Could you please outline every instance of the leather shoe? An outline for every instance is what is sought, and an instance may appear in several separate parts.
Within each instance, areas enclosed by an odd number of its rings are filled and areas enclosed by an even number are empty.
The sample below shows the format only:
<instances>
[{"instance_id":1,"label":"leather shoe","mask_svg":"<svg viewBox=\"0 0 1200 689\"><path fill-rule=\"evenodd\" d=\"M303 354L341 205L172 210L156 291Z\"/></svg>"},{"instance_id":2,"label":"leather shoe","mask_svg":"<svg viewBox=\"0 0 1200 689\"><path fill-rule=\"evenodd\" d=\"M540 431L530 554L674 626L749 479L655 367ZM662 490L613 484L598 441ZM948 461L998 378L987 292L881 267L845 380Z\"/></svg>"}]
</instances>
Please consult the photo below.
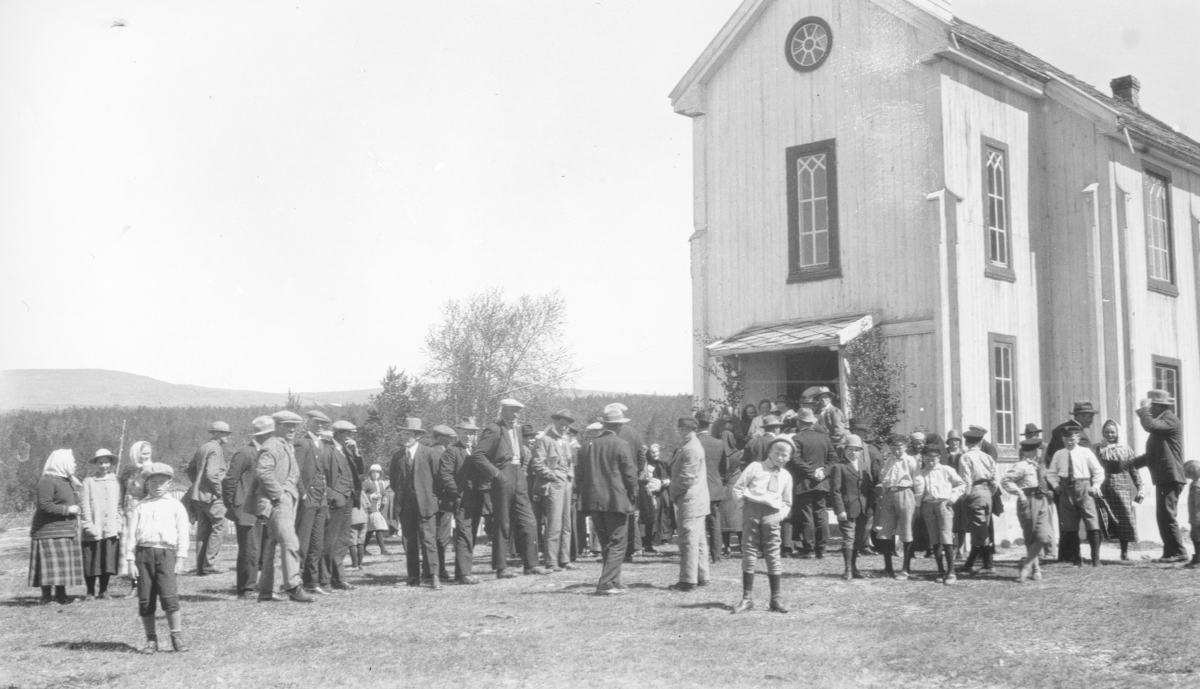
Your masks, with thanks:
<instances>
[{"instance_id":1,"label":"leather shoe","mask_svg":"<svg viewBox=\"0 0 1200 689\"><path fill-rule=\"evenodd\" d=\"M455 579L456 583L462 585L473 585L480 584L481 580L477 577L469 575Z\"/></svg>"},{"instance_id":2,"label":"leather shoe","mask_svg":"<svg viewBox=\"0 0 1200 689\"><path fill-rule=\"evenodd\" d=\"M174 652L186 652L189 650L183 641L181 633L174 632L170 634L170 638Z\"/></svg>"},{"instance_id":3,"label":"leather shoe","mask_svg":"<svg viewBox=\"0 0 1200 689\"><path fill-rule=\"evenodd\" d=\"M448 582L453 581L453 577L449 573L445 571L441 571L438 576L440 580L444 582Z\"/></svg>"},{"instance_id":4,"label":"leather shoe","mask_svg":"<svg viewBox=\"0 0 1200 689\"><path fill-rule=\"evenodd\" d=\"M274 593L266 595L259 594L257 598L257 602L280 602L286 599L285 598Z\"/></svg>"},{"instance_id":5,"label":"leather shoe","mask_svg":"<svg viewBox=\"0 0 1200 689\"><path fill-rule=\"evenodd\" d=\"M431 582L431 588L435 590L442 590L442 582L440 578L432 578L430 584Z\"/></svg>"},{"instance_id":6,"label":"leather shoe","mask_svg":"<svg viewBox=\"0 0 1200 689\"><path fill-rule=\"evenodd\" d=\"M570 571L579 569L577 565L568 562L564 564L560 565L560 569Z\"/></svg>"},{"instance_id":7,"label":"leather shoe","mask_svg":"<svg viewBox=\"0 0 1200 689\"><path fill-rule=\"evenodd\" d=\"M696 585L688 582L677 582L668 586L668 590L679 592L692 592L696 587Z\"/></svg>"},{"instance_id":8,"label":"leather shoe","mask_svg":"<svg viewBox=\"0 0 1200 689\"><path fill-rule=\"evenodd\" d=\"M497 570L496 575L496 579L511 579L520 576L506 567L505 569Z\"/></svg>"},{"instance_id":9,"label":"leather shoe","mask_svg":"<svg viewBox=\"0 0 1200 689\"><path fill-rule=\"evenodd\" d=\"M732 613L736 614L753 610L755 606L753 600L749 598L744 598L733 608Z\"/></svg>"},{"instance_id":10,"label":"leather shoe","mask_svg":"<svg viewBox=\"0 0 1200 689\"><path fill-rule=\"evenodd\" d=\"M606 596L610 596L621 595L625 593L625 589L622 589L609 586L611 587L597 588L596 593L597 595Z\"/></svg>"},{"instance_id":11,"label":"leather shoe","mask_svg":"<svg viewBox=\"0 0 1200 689\"><path fill-rule=\"evenodd\" d=\"M420 578L416 577L408 577L405 582L407 587L419 587L421 583Z\"/></svg>"},{"instance_id":12,"label":"leather shoe","mask_svg":"<svg viewBox=\"0 0 1200 689\"><path fill-rule=\"evenodd\" d=\"M145 644L139 651L139 653L148 655L157 653L159 649L157 639L146 640Z\"/></svg>"},{"instance_id":13,"label":"leather shoe","mask_svg":"<svg viewBox=\"0 0 1200 689\"><path fill-rule=\"evenodd\" d=\"M549 573L547 570L541 567L535 566L524 571L524 574L529 575L544 575Z\"/></svg>"},{"instance_id":14,"label":"leather shoe","mask_svg":"<svg viewBox=\"0 0 1200 689\"><path fill-rule=\"evenodd\" d=\"M311 594L326 595L330 595L330 591L327 590L318 585L319 586L306 587L304 592Z\"/></svg>"},{"instance_id":15,"label":"leather shoe","mask_svg":"<svg viewBox=\"0 0 1200 689\"><path fill-rule=\"evenodd\" d=\"M306 594L299 586L287 591L287 596L294 602L307 603L311 603L315 600Z\"/></svg>"},{"instance_id":16,"label":"leather shoe","mask_svg":"<svg viewBox=\"0 0 1200 689\"><path fill-rule=\"evenodd\" d=\"M1153 563L1162 564L1170 564L1187 562L1188 558L1184 555L1175 555L1177 556L1159 558L1152 560Z\"/></svg>"},{"instance_id":17,"label":"leather shoe","mask_svg":"<svg viewBox=\"0 0 1200 689\"><path fill-rule=\"evenodd\" d=\"M353 585L346 582L340 582L333 584L331 588L335 590L339 590L348 591L353 590L358 587Z\"/></svg>"}]
</instances>

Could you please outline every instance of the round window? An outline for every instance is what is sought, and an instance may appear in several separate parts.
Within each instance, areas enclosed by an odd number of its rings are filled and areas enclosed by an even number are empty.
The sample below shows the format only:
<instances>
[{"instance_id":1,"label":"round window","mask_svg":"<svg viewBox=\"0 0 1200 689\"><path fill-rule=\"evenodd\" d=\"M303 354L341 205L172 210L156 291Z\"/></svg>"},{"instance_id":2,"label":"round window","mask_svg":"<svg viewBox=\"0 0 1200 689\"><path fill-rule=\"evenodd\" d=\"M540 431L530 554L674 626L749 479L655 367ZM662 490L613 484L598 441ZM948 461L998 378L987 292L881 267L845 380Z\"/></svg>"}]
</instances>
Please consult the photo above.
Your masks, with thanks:
<instances>
[{"instance_id":1,"label":"round window","mask_svg":"<svg viewBox=\"0 0 1200 689\"><path fill-rule=\"evenodd\" d=\"M785 55L790 65L798 71L811 71L820 66L827 58L832 48L832 33L828 23L817 17L808 17L797 23L788 34L785 46Z\"/></svg>"}]
</instances>

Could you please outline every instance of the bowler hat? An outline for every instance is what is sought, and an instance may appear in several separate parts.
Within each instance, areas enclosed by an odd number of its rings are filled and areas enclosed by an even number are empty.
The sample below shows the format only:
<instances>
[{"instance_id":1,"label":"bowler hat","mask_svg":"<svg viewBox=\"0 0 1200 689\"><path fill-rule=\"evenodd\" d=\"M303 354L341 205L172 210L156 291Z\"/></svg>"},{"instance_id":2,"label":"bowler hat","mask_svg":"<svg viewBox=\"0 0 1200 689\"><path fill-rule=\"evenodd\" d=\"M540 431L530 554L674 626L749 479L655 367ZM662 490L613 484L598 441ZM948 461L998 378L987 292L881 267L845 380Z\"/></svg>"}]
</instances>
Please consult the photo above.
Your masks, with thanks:
<instances>
[{"instance_id":1,"label":"bowler hat","mask_svg":"<svg viewBox=\"0 0 1200 689\"><path fill-rule=\"evenodd\" d=\"M326 423L330 423L331 419L327 415L322 412L318 410L311 410L305 413L308 418Z\"/></svg>"},{"instance_id":2,"label":"bowler hat","mask_svg":"<svg viewBox=\"0 0 1200 689\"><path fill-rule=\"evenodd\" d=\"M677 427L682 428L686 428L693 431L698 429L699 423L694 417L680 417L677 422Z\"/></svg>"},{"instance_id":3,"label":"bowler hat","mask_svg":"<svg viewBox=\"0 0 1200 689\"><path fill-rule=\"evenodd\" d=\"M220 421L216 421L211 424L208 430L211 433L231 433L230 427L226 422Z\"/></svg>"},{"instance_id":4,"label":"bowler hat","mask_svg":"<svg viewBox=\"0 0 1200 689\"><path fill-rule=\"evenodd\" d=\"M1024 428L1023 435L1026 438L1030 438L1041 435L1042 431L1036 424L1032 423L1027 423Z\"/></svg>"},{"instance_id":5,"label":"bowler hat","mask_svg":"<svg viewBox=\"0 0 1200 689\"><path fill-rule=\"evenodd\" d=\"M1170 396L1169 392L1162 390L1151 390L1146 394L1150 404L1156 404L1175 407L1176 402L1174 398Z\"/></svg>"},{"instance_id":6,"label":"bowler hat","mask_svg":"<svg viewBox=\"0 0 1200 689\"><path fill-rule=\"evenodd\" d=\"M1072 415L1083 414L1096 414L1097 412L1090 401L1082 400L1084 401L1076 401L1073 406Z\"/></svg>"},{"instance_id":7,"label":"bowler hat","mask_svg":"<svg viewBox=\"0 0 1200 689\"><path fill-rule=\"evenodd\" d=\"M347 420L340 420L332 423L332 429L335 431L340 431L353 432L358 430L355 425Z\"/></svg>"},{"instance_id":8,"label":"bowler hat","mask_svg":"<svg viewBox=\"0 0 1200 689\"><path fill-rule=\"evenodd\" d=\"M165 476L169 479L174 478L174 470L167 464L159 462L152 462L143 468L143 478L148 479L154 476L160 475Z\"/></svg>"},{"instance_id":9,"label":"bowler hat","mask_svg":"<svg viewBox=\"0 0 1200 689\"><path fill-rule=\"evenodd\" d=\"M571 414L569 410L563 409L558 411L551 415L550 419L560 419L565 420L568 424L576 422L575 419Z\"/></svg>"},{"instance_id":10,"label":"bowler hat","mask_svg":"<svg viewBox=\"0 0 1200 689\"><path fill-rule=\"evenodd\" d=\"M434 426L431 430L432 434L450 438L457 438L457 432L448 426L440 424Z\"/></svg>"},{"instance_id":11,"label":"bowler hat","mask_svg":"<svg viewBox=\"0 0 1200 689\"><path fill-rule=\"evenodd\" d=\"M626 423L630 420L624 417L624 411L616 405L609 405L605 410L600 420L606 424L622 424Z\"/></svg>"},{"instance_id":12,"label":"bowler hat","mask_svg":"<svg viewBox=\"0 0 1200 689\"><path fill-rule=\"evenodd\" d=\"M289 410L282 410L276 412L271 415L272 419L278 424L297 424L302 423L303 419L297 414Z\"/></svg>"},{"instance_id":13,"label":"bowler hat","mask_svg":"<svg viewBox=\"0 0 1200 689\"><path fill-rule=\"evenodd\" d=\"M90 457L89 463L94 463L103 458L109 458L115 462L118 458L107 449L98 449L95 453L91 459Z\"/></svg>"},{"instance_id":14,"label":"bowler hat","mask_svg":"<svg viewBox=\"0 0 1200 689\"><path fill-rule=\"evenodd\" d=\"M270 416L261 416L254 419L252 423L254 437L273 433L276 431L275 420Z\"/></svg>"},{"instance_id":15,"label":"bowler hat","mask_svg":"<svg viewBox=\"0 0 1200 689\"><path fill-rule=\"evenodd\" d=\"M525 405L515 399L511 398L505 398L500 401L500 407L508 407L512 408L523 409Z\"/></svg>"},{"instance_id":16,"label":"bowler hat","mask_svg":"<svg viewBox=\"0 0 1200 689\"><path fill-rule=\"evenodd\" d=\"M417 435L425 434L425 431L422 427L422 423L421 419L413 417L407 417L405 420L403 425L397 430L402 431L409 431Z\"/></svg>"},{"instance_id":17,"label":"bowler hat","mask_svg":"<svg viewBox=\"0 0 1200 689\"><path fill-rule=\"evenodd\" d=\"M947 434L946 441L954 440L958 440L962 443L963 438L962 434L956 429L951 429Z\"/></svg>"}]
</instances>

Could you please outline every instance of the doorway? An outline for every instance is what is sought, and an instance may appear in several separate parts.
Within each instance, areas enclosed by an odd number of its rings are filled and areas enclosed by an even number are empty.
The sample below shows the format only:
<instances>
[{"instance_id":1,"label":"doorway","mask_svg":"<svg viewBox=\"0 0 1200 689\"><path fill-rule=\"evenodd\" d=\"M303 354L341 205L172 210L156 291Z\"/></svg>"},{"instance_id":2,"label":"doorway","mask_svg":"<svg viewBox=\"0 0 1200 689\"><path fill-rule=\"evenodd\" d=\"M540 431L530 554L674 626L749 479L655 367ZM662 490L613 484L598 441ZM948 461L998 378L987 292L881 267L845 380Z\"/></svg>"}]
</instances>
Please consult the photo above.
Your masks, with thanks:
<instances>
[{"instance_id":1,"label":"doorway","mask_svg":"<svg viewBox=\"0 0 1200 689\"><path fill-rule=\"evenodd\" d=\"M835 403L841 405L839 351L822 349L792 352L786 355L785 366L785 393L788 398L798 403L801 399L803 391L812 386L826 386L836 394Z\"/></svg>"}]
</instances>

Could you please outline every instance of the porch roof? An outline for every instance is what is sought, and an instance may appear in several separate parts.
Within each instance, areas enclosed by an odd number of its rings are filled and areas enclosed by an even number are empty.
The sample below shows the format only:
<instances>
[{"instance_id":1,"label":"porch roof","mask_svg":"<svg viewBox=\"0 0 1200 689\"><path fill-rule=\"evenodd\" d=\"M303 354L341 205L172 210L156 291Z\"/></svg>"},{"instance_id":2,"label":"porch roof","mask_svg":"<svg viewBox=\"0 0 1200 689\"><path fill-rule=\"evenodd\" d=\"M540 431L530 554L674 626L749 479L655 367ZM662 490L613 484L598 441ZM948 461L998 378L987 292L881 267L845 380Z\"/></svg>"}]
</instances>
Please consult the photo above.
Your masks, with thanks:
<instances>
[{"instance_id":1,"label":"porch roof","mask_svg":"<svg viewBox=\"0 0 1200 689\"><path fill-rule=\"evenodd\" d=\"M834 347L846 344L860 334L872 328L874 324L871 314L858 314L818 319L805 319L753 325L732 336L707 345L708 355L716 357L766 353L792 350Z\"/></svg>"}]
</instances>

